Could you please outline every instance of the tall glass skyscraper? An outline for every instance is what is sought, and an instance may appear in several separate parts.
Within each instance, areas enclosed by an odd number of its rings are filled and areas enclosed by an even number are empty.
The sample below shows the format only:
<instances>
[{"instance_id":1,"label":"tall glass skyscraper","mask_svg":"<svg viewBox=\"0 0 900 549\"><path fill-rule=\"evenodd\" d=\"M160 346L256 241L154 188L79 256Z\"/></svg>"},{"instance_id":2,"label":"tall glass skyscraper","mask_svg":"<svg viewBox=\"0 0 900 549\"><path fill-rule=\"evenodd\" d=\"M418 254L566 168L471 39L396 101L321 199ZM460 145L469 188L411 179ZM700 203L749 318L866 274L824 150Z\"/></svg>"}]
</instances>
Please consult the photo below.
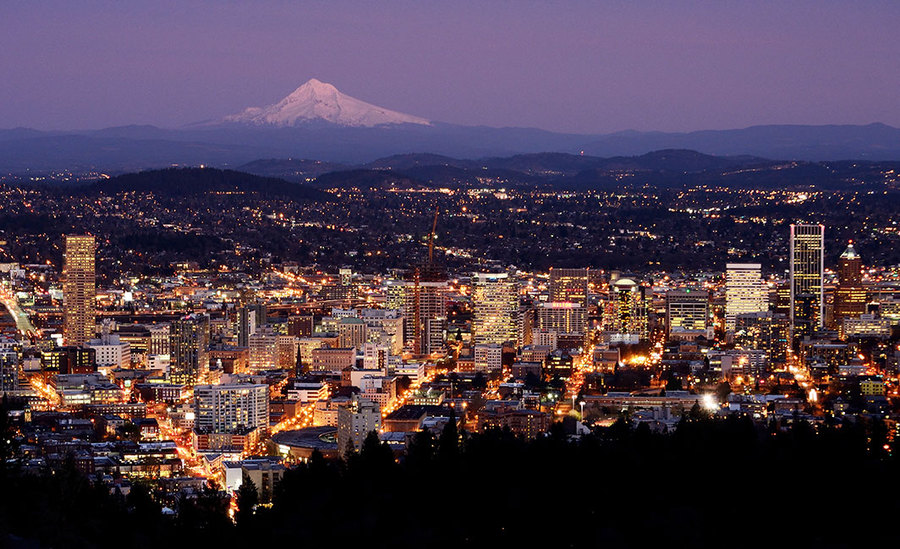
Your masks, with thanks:
<instances>
[{"instance_id":1,"label":"tall glass skyscraper","mask_svg":"<svg viewBox=\"0 0 900 549\"><path fill-rule=\"evenodd\" d=\"M823 282L824 264L824 224L792 224L790 228L790 250L791 326L793 335L803 335L823 326L824 298Z\"/></svg>"},{"instance_id":2,"label":"tall glass skyscraper","mask_svg":"<svg viewBox=\"0 0 900 549\"><path fill-rule=\"evenodd\" d=\"M88 235L67 235L65 241L65 260L63 272L63 302L64 322L63 333L65 345L82 345L94 337L95 327L96 302L95 251L95 237Z\"/></svg>"},{"instance_id":3,"label":"tall glass skyscraper","mask_svg":"<svg viewBox=\"0 0 900 549\"><path fill-rule=\"evenodd\" d=\"M510 279L506 273L476 273L473 277L473 303L474 307L473 330L474 344L502 344L508 341L516 341L518 334L517 320L518 306L518 294L516 281Z\"/></svg>"}]
</instances>

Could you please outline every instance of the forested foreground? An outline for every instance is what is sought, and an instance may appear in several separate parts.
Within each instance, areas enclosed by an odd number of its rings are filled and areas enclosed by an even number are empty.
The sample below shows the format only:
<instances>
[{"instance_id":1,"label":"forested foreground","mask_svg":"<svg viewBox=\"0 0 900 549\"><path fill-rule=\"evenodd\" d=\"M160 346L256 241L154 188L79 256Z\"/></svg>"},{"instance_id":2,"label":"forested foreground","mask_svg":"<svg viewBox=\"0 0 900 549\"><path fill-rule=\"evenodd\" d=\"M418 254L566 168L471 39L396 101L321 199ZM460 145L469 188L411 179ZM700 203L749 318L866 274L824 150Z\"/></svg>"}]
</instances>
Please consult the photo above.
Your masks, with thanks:
<instances>
[{"instance_id":1,"label":"forested foreground","mask_svg":"<svg viewBox=\"0 0 900 549\"><path fill-rule=\"evenodd\" d=\"M504 431L471 436L447 429L437 440L420 433L405 459L396 463L390 451L372 438L345 462L328 462L318 458L288 472L276 489L272 507L254 506L258 496L250 483L241 490L235 525L227 516L227 503L212 490L196 499L178 501L178 516L163 516L153 493L137 483L126 498L95 487L73 469L38 475L24 475L12 465L4 468L0 501L0 540L11 547L279 547L455 547L460 546L547 547L643 547L659 544L675 547L777 546L812 547L860 547L866 543L900 539L895 523L900 507L896 496L900 475L883 423L848 424L816 430L802 422L786 432L756 426L748 419L685 419L673 435L654 434L643 427L633 431L623 421L597 434L571 442L557 425L549 437L527 443Z\"/></svg>"}]
</instances>

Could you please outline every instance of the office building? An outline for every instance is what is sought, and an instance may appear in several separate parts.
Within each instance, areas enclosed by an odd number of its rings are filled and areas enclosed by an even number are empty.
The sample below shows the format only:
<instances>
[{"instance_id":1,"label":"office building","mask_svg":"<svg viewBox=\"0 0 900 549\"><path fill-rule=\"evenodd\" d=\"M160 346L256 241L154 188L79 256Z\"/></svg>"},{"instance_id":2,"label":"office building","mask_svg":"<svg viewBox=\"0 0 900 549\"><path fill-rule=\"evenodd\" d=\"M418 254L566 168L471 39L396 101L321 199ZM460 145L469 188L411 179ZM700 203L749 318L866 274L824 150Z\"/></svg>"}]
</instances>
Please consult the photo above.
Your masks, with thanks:
<instances>
[{"instance_id":1,"label":"office building","mask_svg":"<svg viewBox=\"0 0 900 549\"><path fill-rule=\"evenodd\" d=\"M353 347L360 348L367 340L367 326L365 322L358 318L348 318L340 318L337 324L337 331L339 339L339 347Z\"/></svg>"},{"instance_id":2,"label":"office building","mask_svg":"<svg viewBox=\"0 0 900 549\"><path fill-rule=\"evenodd\" d=\"M276 365L277 369L294 370L297 366L298 338L290 335L276 335Z\"/></svg>"},{"instance_id":3,"label":"office building","mask_svg":"<svg viewBox=\"0 0 900 549\"><path fill-rule=\"evenodd\" d=\"M502 369L502 346L498 344L481 344L474 346L474 368L476 372L481 372L485 373L498 372Z\"/></svg>"},{"instance_id":4,"label":"office building","mask_svg":"<svg viewBox=\"0 0 900 549\"><path fill-rule=\"evenodd\" d=\"M120 341L120 335L111 334L104 330L100 338L89 340L84 346L94 350L96 363L97 367L110 368L129 368L131 365L131 348L129 343Z\"/></svg>"},{"instance_id":5,"label":"office building","mask_svg":"<svg viewBox=\"0 0 900 549\"><path fill-rule=\"evenodd\" d=\"M613 283L608 300L604 308L602 321L604 331L611 342L636 343L640 340L647 338L649 333L648 324L648 309L645 288L630 278L620 278Z\"/></svg>"},{"instance_id":6,"label":"office building","mask_svg":"<svg viewBox=\"0 0 900 549\"><path fill-rule=\"evenodd\" d=\"M583 334L586 328L587 312L586 307L580 303L568 302L539 303L536 311L537 327L538 331L551 331L560 334Z\"/></svg>"},{"instance_id":7,"label":"office building","mask_svg":"<svg viewBox=\"0 0 900 549\"><path fill-rule=\"evenodd\" d=\"M426 338L425 333L426 323L430 320L447 316L447 300L449 289L447 281L428 281L388 280L385 289L386 299L385 308L399 310L402 314L404 325L404 345L417 354L426 354Z\"/></svg>"},{"instance_id":8,"label":"office building","mask_svg":"<svg viewBox=\"0 0 900 549\"><path fill-rule=\"evenodd\" d=\"M238 309L237 330L238 342L238 346L245 347L249 347L249 339L251 335L255 333L257 329L267 324L267 309L265 305L259 304L249 304Z\"/></svg>"},{"instance_id":9,"label":"office building","mask_svg":"<svg viewBox=\"0 0 900 549\"><path fill-rule=\"evenodd\" d=\"M166 323L147 325L150 335L149 355L170 355L170 325Z\"/></svg>"},{"instance_id":10,"label":"office building","mask_svg":"<svg viewBox=\"0 0 900 549\"><path fill-rule=\"evenodd\" d=\"M516 341L519 333L517 319L519 307L517 285L506 273L476 273L473 277L473 340L474 344L486 344L491 343L502 344L508 341Z\"/></svg>"},{"instance_id":11,"label":"office building","mask_svg":"<svg viewBox=\"0 0 900 549\"><path fill-rule=\"evenodd\" d=\"M679 339L693 339L701 336L709 338L709 296L707 290L685 289L683 290L671 290L666 293L666 324L669 337Z\"/></svg>"},{"instance_id":12,"label":"office building","mask_svg":"<svg viewBox=\"0 0 900 549\"><path fill-rule=\"evenodd\" d=\"M195 385L208 370L208 353L210 333L209 317L205 315L196 315L192 314L172 322L170 326L170 365L169 378L171 382L186 385Z\"/></svg>"},{"instance_id":13,"label":"office building","mask_svg":"<svg viewBox=\"0 0 900 549\"><path fill-rule=\"evenodd\" d=\"M273 369L277 367L278 361L278 351L277 347L278 337L268 325L257 328L248 338L249 356L249 368L251 372L254 372Z\"/></svg>"},{"instance_id":14,"label":"office building","mask_svg":"<svg viewBox=\"0 0 900 549\"><path fill-rule=\"evenodd\" d=\"M549 302L556 302L580 303L586 308L588 304L588 291L589 269L585 268L550 268L549 292Z\"/></svg>"},{"instance_id":15,"label":"office building","mask_svg":"<svg viewBox=\"0 0 900 549\"><path fill-rule=\"evenodd\" d=\"M95 237L88 235L67 235L65 241L65 259L63 271L63 313L64 319L63 338L66 345L82 345L95 336L96 297L95 260Z\"/></svg>"},{"instance_id":16,"label":"office building","mask_svg":"<svg viewBox=\"0 0 900 549\"><path fill-rule=\"evenodd\" d=\"M824 226L820 224L791 224L790 229L790 270L791 298L790 315L792 331L807 332L823 327L824 293L823 284L824 262Z\"/></svg>"},{"instance_id":17,"label":"office building","mask_svg":"<svg viewBox=\"0 0 900 549\"><path fill-rule=\"evenodd\" d=\"M726 304L725 329L733 331L735 328L737 315L766 311L768 307L768 289L761 277L761 264L755 263L751 264L729 263L726 267Z\"/></svg>"},{"instance_id":18,"label":"office building","mask_svg":"<svg viewBox=\"0 0 900 549\"><path fill-rule=\"evenodd\" d=\"M338 429L337 433L338 451L342 454L351 448L358 451L369 432L380 430L382 417L378 405L370 400L354 395L348 406L337 408L337 423Z\"/></svg>"},{"instance_id":19,"label":"office building","mask_svg":"<svg viewBox=\"0 0 900 549\"><path fill-rule=\"evenodd\" d=\"M198 385L194 387L195 426L199 431L218 433L239 433L246 430L268 427L268 407L269 387L264 384L224 384L222 385Z\"/></svg>"},{"instance_id":20,"label":"office building","mask_svg":"<svg viewBox=\"0 0 900 549\"><path fill-rule=\"evenodd\" d=\"M287 327L287 335L298 337L309 337L313 334L314 328L314 319L313 315L295 315L288 318Z\"/></svg>"},{"instance_id":21,"label":"office building","mask_svg":"<svg viewBox=\"0 0 900 549\"><path fill-rule=\"evenodd\" d=\"M192 437L195 451L249 452L268 429L269 415L269 387L265 384L227 384L223 385L198 385L194 387L194 405L195 417Z\"/></svg>"},{"instance_id":22,"label":"office building","mask_svg":"<svg viewBox=\"0 0 900 549\"><path fill-rule=\"evenodd\" d=\"M834 295L834 305L833 316L835 325L842 326L843 320L858 318L865 313L868 299L867 290L863 287L861 258L851 242L839 258L838 283Z\"/></svg>"}]
</instances>

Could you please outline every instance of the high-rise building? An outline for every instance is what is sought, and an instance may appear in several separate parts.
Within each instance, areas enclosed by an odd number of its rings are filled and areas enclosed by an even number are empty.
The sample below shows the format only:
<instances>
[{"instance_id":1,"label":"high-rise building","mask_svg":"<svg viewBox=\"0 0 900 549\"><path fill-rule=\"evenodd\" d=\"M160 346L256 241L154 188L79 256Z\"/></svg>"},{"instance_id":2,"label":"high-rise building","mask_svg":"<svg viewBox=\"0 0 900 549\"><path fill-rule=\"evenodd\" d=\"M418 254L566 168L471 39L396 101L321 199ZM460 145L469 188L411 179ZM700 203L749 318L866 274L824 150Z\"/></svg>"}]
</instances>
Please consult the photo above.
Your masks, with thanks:
<instances>
[{"instance_id":1,"label":"high-rise building","mask_svg":"<svg viewBox=\"0 0 900 549\"><path fill-rule=\"evenodd\" d=\"M367 341L367 326L365 322L358 318L342 318L337 325L339 338L338 343L338 347L352 347L361 348L363 344Z\"/></svg>"},{"instance_id":2,"label":"high-rise building","mask_svg":"<svg viewBox=\"0 0 900 549\"><path fill-rule=\"evenodd\" d=\"M824 263L824 224L792 224L790 228L790 265L791 305L790 310L792 331L800 324L813 329L822 328L824 319L824 292L823 285ZM798 303L801 294L803 303ZM797 315L812 315L807 317Z\"/></svg>"},{"instance_id":3,"label":"high-rise building","mask_svg":"<svg viewBox=\"0 0 900 549\"><path fill-rule=\"evenodd\" d=\"M277 361L276 367L279 369L290 370L297 368L298 338L290 335L277 335L276 347Z\"/></svg>"},{"instance_id":4,"label":"high-rise building","mask_svg":"<svg viewBox=\"0 0 900 549\"><path fill-rule=\"evenodd\" d=\"M865 313L868 299L868 295L862 281L862 267L861 258L851 242L847 248L840 256L838 272L839 280L834 296L834 310L833 314L835 326L841 327L844 319L858 318Z\"/></svg>"},{"instance_id":5,"label":"high-rise building","mask_svg":"<svg viewBox=\"0 0 900 549\"><path fill-rule=\"evenodd\" d=\"M0 349L0 396L4 396L8 393L12 393L19 390L20 386L19 379L20 370L18 354L13 349Z\"/></svg>"},{"instance_id":6,"label":"high-rise building","mask_svg":"<svg viewBox=\"0 0 900 549\"><path fill-rule=\"evenodd\" d=\"M736 347L740 349L753 349L765 351L769 364L780 365L786 361L789 337L789 321L787 315L765 311L753 313L741 313L736 320L736 335L735 339Z\"/></svg>"},{"instance_id":7,"label":"high-rise building","mask_svg":"<svg viewBox=\"0 0 900 549\"><path fill-rule=\"evenodd\" d=\"M170 325L166 323L148 325L148 329L150 333L150 338L149 355L170 355Z\"/></svg>"},{"instance_id":8,"label":"high-rise building","mask_svg":"<svg viewBox=\"0 0 900 549\"><path fill-rule=\"evenodd\" d=\"M268 407L269 387L264 384L226 384L224 385L197 385L194 389L195 415L195 429L205 433L228 433L235 434L260 428L264 430L268 427L269 415Z\"/></svg>"},{"instance_id":9,"label":"high-rise building","mask_svg":"<svg viewBox=\"0 0 900 549\"><path fill-rule=\"evenodd\" d=\"M551 267L550 271L549 290L549 302L559 302L580 303L586 307L588 304L588 292L589 268L555 268Z\"/></svg>"},{"instance_id":10,"label":"high-rise building","mask_svg":"<svg viewBox=\"0 0 900 549\"><path fill-rule=\"evenodd\" d=\"M609 297L603 312L603 328L609 337L610 341L618 341L635 343L649 336L647 299L645 288L630 278L619 278L612 285Z\"/></svg>"},{"instance_id":11,"label":"high-rise building","mask_svg":"<svg viewBox=\"0 0 900 549\"><path fill-rule=\"evenodd\" d=\"M314 319L313 315L295 315L289 317L287 323L287 334L296 337L309 337L312 335L314 328Z\"/></svg>"},{"instance_id":12,"label":"high-rise building","mask_svg":"<svg viewBox=\"0 0 900 549\"><path fill-rule=\"evenodd\" d=\"M278 336L268 325L257 328L255 332L249 336L248 344L249 350L249 367L251 372L263 371L276 368L278 363L278 350L277 348Z\"/></svg>"},{"instance_id":13,"label":"high-rise building","mask_svg":"<svg viewBox=\"0 0 900 549\"><path fill-rule=\"evenodd\" d=\"M88 235L67 235L65 241L65 260L63 272L63 299L64 321L63 338L66 345L81 345L94 337L95 329L96 300L95 259L95 237Z\"/></svg>"},{"instance_id":14,"label":"high-rise building","mask_svg":"<svg viewBox=\"0 0 900 549\"><path fill-rule=\"evenodd\" d=\"M768 289L761 276L761 264L756 263L752 264L730 263L726 265L726 305L725 326L727 330L735 330L737 314L762 312L768 309Z\"/></svg>"},{"instance_id":15,"label":"high-rise building","mask_svg":"<svg viewBox=\"0 0 900 549\"><path fill-rule=\"evenodd\" d=\"M267 309L265 305L261 304L251 304L239 308L238 313L237 326L238 346L245 347L249 347L249 337L259 328L263 326L267 323Z\"/></svg>"},{"instance_id":16,"label":"high-rise building","mask_svg":"<svg viewBox=\"0 0 900 549\"><path fill-rule=\"evenodd\" d=\"M338 450L342 453L349 449L351 445L355 450L359 450L367 435L372 431L380 431L382 418L378 404L370 400L353 395L349 405L338 408L337 424L338 428L337 434Z\"/></svg>"},{"instance_id":17,"label":"high-rise building","mask_svg":"<svg viewBox=\"0 0 900 549\"><path fill-rule=\"evenodd\" d=\"M708 328L709 310L709 296L706 290L685 289L683 290L671 290L666 293L666 326L670 337L693 337L706 334Z\"/></svg>"},{"instance_id":18,"label":"high-rise building","mask_svg":"<svg viewBox=\"0 0 900 549\"><path fill-rule=\"evenodd\" d=\"M567 302L541 303L537 308L537 329L543 331L552 331L558 334L581 334L585 332L587 316L586 309L581 303Z\"/></svg>"},{"instance_id":19,"label":"high-rise building","mask_svg":"<svg viewBox=\"0 0 900 549\"><path fill-rule=\"evenodd\" d=\"M194 385L209 368L208 359L208 353L210 334L209 316L203 315L196 315L192 314L174 321L170 324L170 353L171 357L169 379L174 383L186 385Z\"/></svg>"},{"instance_id":20,"label":"high-rise building","mask_svg":"<svg viewBox=\"0 0 900 549\"><path fill-rule=\"evenodd\" d=\"M398 355L402 353L404 334L404 318L398 309L373 309L365 308L360 310L360 318L366 323L366 341L388 346L392 354ZM429 319L425 319L427 327Z\"/></svg>"},{"instance_id":21,"label":"high-rise building","mask_svg":"<svg viewBox=\"0 0 900 549\"><path fill-rule=\"evenodd\" d=\"M497 344L485 344L483 345L475 345L474 350L474 367L476 372L481 372L485 373L498 372L502 369L502 346Z\"/></svg>"},{"instance_id":22,"label":"high-rise building","mask_svg":"<svg viewBox=\"0 0 900 549\"><path fill-rule=\"evenodd\" d=\"M491 343L502 344L508 341L516 341L519 333L517 319L519 307L517 286L515 280L510 280L507 273L476 273L473 277L473 306L474 310L473 321L473 344L484 344Z\"/></svg>"},{"instance_id":23,"label":"high-rise building","mask_svg":"<svg viewBox=\"0 0 900 549\"><path fill-rule=\"evenodd\" d=\"M386 308L400 310L402 314L404 323L404 345L408 347L414 347L417 341L420 348L412 350L418 354L426 354L426 321L447 316L447 302L449 287L447 281L421 281L417 282L406 280L388 280L386 286Z\"/></svg>"},{"instance_id":24,"label":"high-rise building","mask_svg":"<svg viewBox=\"0 0 900 549\"><path fill-rule=\"evenodd\" d=\"M109 368L128 368L131 364L131 348L129 343L121 341L120 336L115 334L110 334L108 330L104 329L100 338L90 340L84 344L84 346L95 350L95 358L97 366Z\"/></svg>"},{"instance_id":25,"label":"high-rise building","mask_svg":"<svg viewBox=\"0 0 900 549\"><path fill-rule=\"evenodd\" d=\"M446 317L438 317L431 319L427 319L425 324L424 337L425 353L430 354L438 352L444 349L446 340L448 321Z\"/></svg>"}]
</instances>

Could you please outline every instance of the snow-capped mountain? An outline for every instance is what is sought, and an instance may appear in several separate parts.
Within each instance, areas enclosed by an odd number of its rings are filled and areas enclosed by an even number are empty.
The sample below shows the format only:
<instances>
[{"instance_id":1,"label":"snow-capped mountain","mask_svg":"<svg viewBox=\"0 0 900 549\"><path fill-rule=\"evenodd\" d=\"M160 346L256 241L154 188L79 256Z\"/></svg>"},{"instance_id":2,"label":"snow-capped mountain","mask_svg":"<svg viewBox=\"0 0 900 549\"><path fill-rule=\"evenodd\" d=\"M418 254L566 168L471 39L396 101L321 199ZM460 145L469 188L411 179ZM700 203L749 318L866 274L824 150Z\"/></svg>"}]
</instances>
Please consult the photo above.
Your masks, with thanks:
<instances>
[{"instance_id":1,"label":"snow-capped mountain","mask_svg":"<svg viewBox=\"0 0 900 549\"><path fill-rule=\"evenodd\" d=\"M408 124L431 125L430 120L382 108L341 93L336 87L313 78L302 85L289 95L277 103L264 107L251 107L240 113L224 117L223 122L263 126L287 127L300 125L314 121L326 121L337 125L351 127L369 127L399 124Z\"/></svg>"}]
</instances>

